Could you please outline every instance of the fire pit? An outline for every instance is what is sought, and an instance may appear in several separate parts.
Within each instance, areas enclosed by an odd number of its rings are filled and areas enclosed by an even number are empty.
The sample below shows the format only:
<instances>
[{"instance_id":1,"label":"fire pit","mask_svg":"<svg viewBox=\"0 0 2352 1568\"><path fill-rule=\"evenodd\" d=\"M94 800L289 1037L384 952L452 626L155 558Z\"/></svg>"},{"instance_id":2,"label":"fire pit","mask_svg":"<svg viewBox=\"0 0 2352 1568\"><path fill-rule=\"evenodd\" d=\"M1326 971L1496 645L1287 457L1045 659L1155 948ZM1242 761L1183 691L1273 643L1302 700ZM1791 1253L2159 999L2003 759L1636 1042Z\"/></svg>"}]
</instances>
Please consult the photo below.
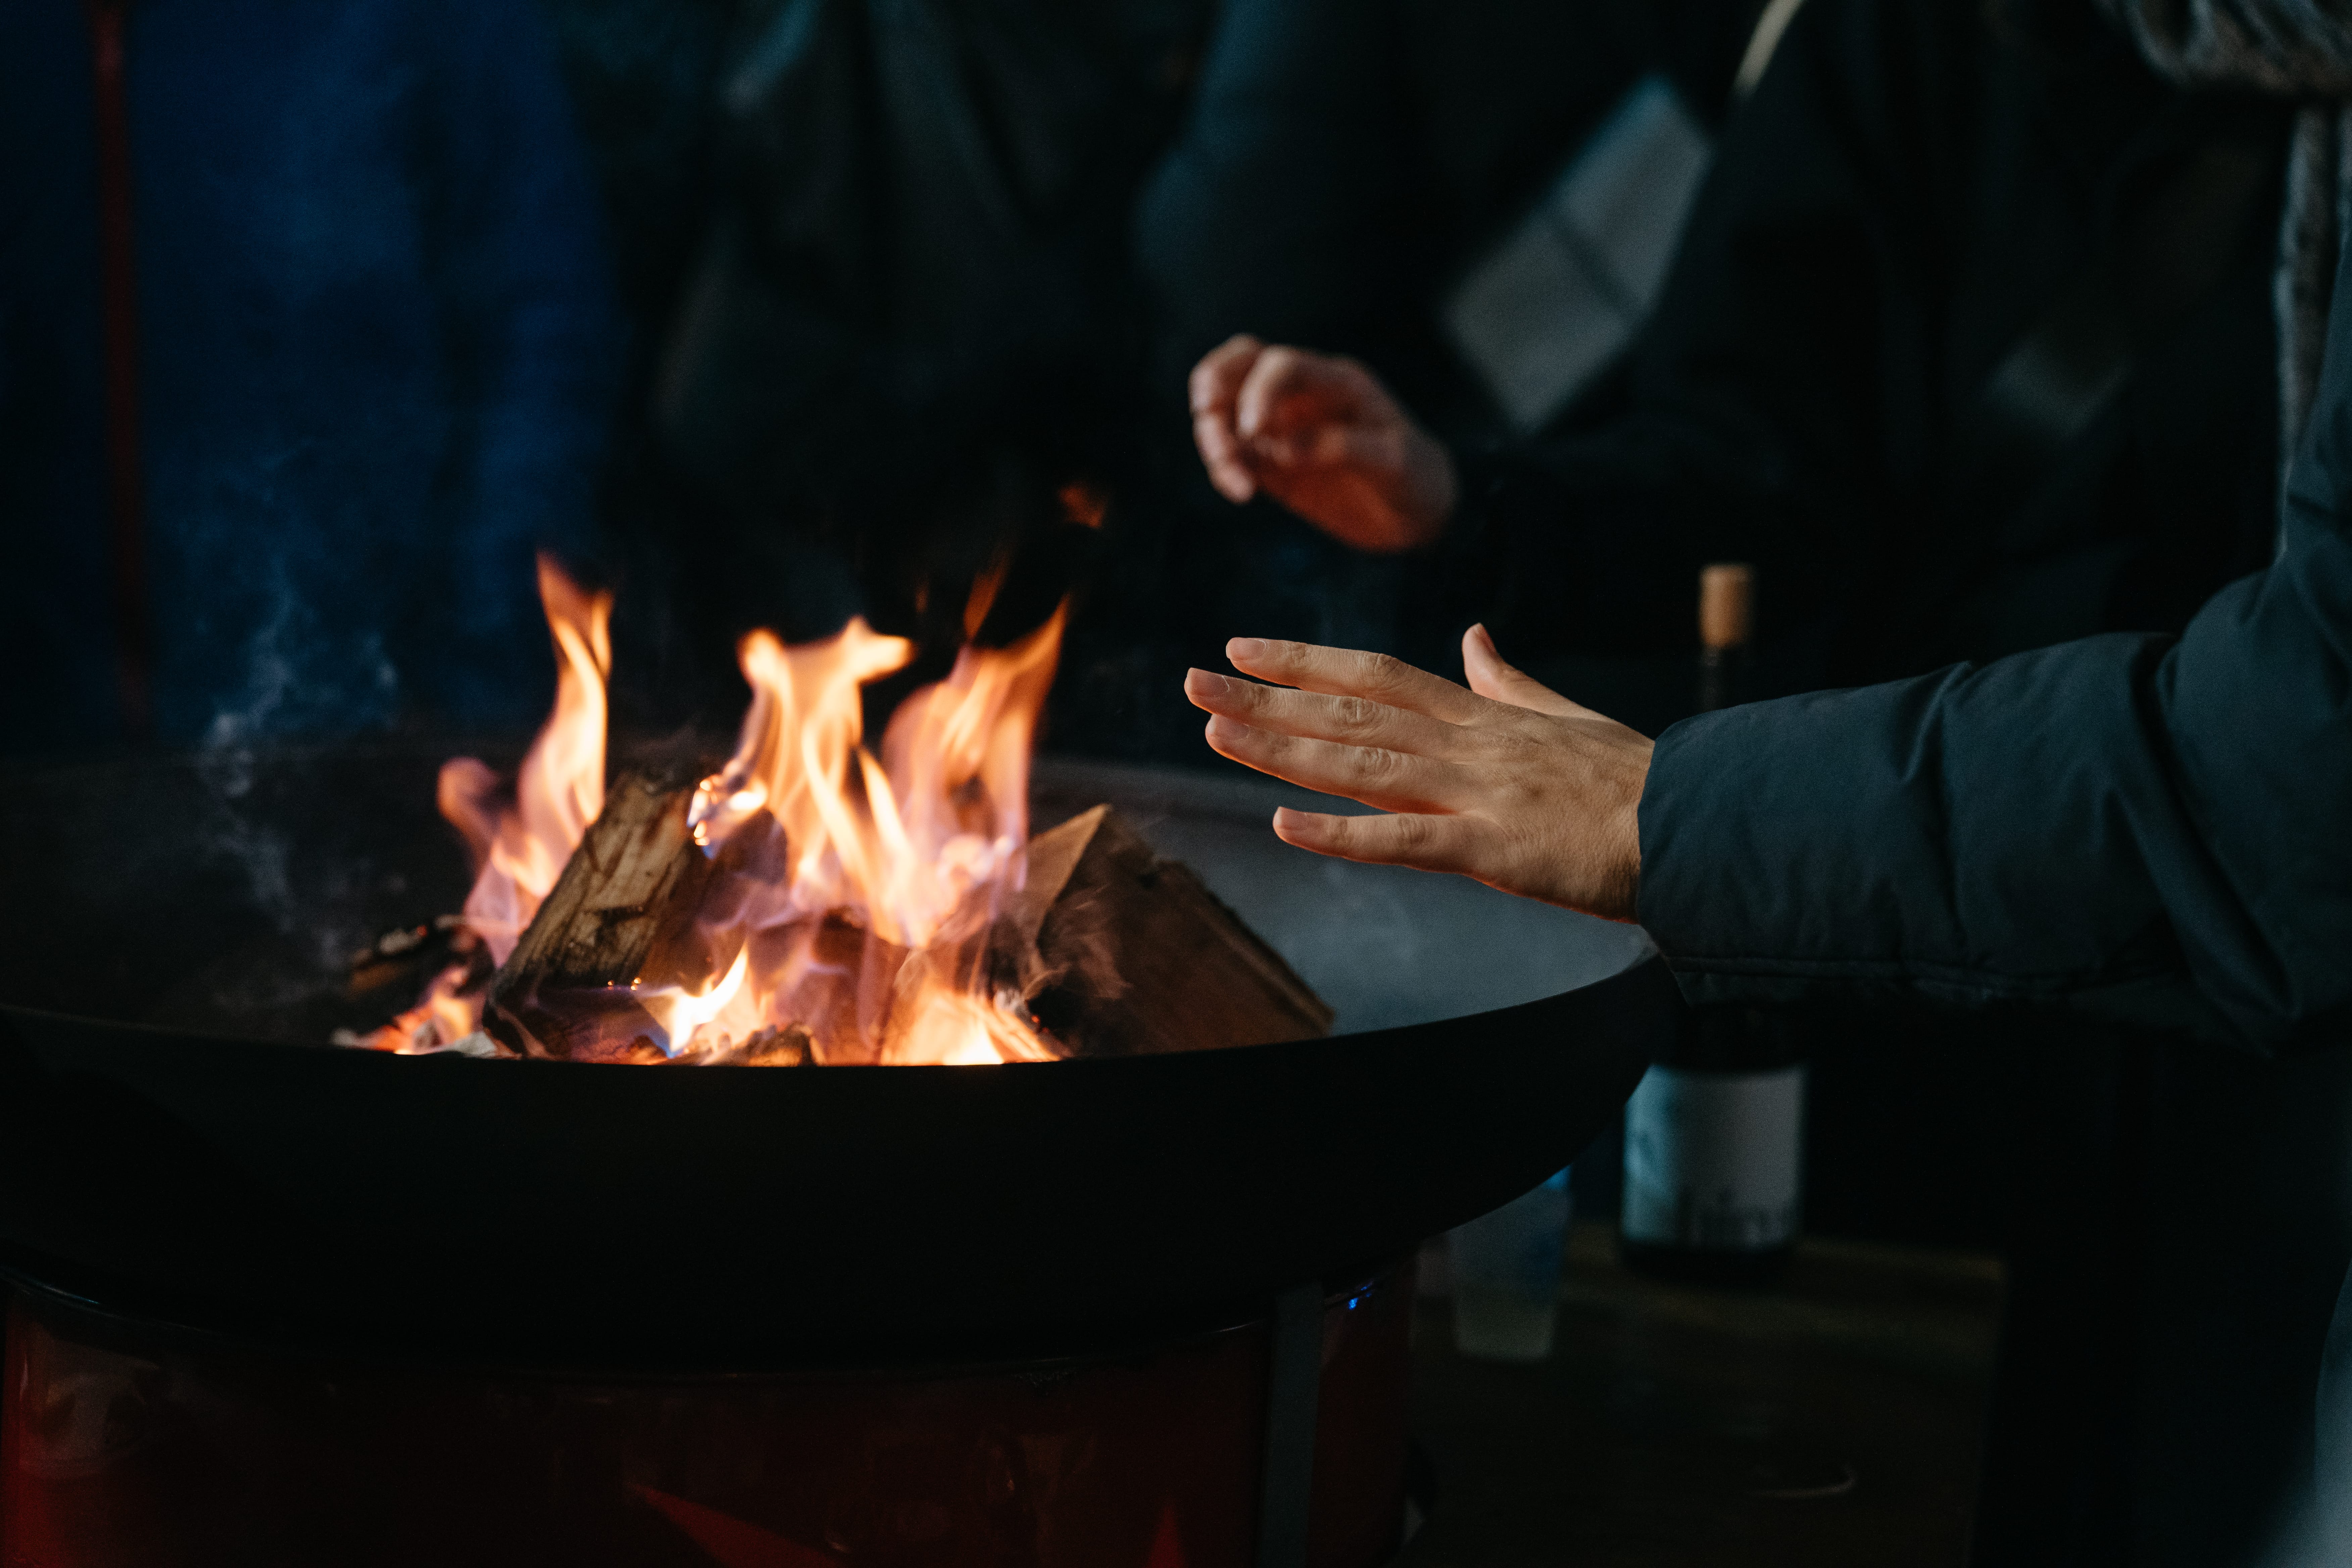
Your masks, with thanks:
<instances>
[{"instance_id":1,"label":"fire pit","mask_svg":"<svg viewBox=\"0 0 2352 1568\"><path fill-rule=\"evenodd\" d=\"M59 769L0 779L6 900L0 951L0 1266L18 1286L8 1331L1 1552L10 1563L645 1563L1370 1565L1394 1545L1401 1511L1406 1258L1418 1240L1514 1196L1570 1159L1631 1091L1670 1006L1671 984L1635 933L1451 881L1316 860L1279 845L1263 826L1278 785L1078 765L1041 769L1031 795L1041 824L1107 800L1236 910L1331 1004L1341 1035L1228 1049L961 1066L646 1068L396 1056L315 1046L353 1006L326 960L463 898L469 873L433 805L442 748L398 746Z\"/></svg>"}]
</instances>

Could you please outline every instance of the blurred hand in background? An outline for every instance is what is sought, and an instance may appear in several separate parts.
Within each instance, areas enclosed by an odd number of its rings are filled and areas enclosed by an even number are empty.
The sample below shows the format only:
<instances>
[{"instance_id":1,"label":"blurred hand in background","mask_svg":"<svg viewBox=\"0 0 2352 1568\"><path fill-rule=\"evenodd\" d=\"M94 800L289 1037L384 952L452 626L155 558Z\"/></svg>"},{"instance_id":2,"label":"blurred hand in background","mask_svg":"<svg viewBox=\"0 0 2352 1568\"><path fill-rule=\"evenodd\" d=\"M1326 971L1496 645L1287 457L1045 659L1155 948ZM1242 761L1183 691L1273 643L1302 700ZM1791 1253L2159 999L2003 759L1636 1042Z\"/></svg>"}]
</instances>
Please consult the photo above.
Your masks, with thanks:
<instances>
[{"instance_id":1,"label":"blurred hand in background","mask_svg":"<svg viewBox=\"0 0 2352 1568\"><path fill-rule=\"evenodd\" d=\"M1243 333L1203 356L1189 379L1194 439L1215 489L1236 505L1263 490L1328 534L1360 550L1386 554L1422 547L1437 539L1454 506L1457 486L1453 460L1444 447L1412 419L1370 371L1353 360L1264 342Z\"/></svg>"}]
</instances>

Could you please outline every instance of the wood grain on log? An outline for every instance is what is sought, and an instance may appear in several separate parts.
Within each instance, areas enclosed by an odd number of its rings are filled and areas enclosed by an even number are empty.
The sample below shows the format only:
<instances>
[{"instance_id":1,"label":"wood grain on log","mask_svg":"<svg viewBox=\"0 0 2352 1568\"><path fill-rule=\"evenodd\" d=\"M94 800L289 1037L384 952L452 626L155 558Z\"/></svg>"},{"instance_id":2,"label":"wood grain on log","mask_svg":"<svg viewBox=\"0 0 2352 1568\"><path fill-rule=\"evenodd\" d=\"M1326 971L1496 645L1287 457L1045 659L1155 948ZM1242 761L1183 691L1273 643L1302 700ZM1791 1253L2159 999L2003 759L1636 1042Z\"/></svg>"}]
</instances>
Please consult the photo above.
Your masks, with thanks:
<instances>
[{"instance_id":1,"label":"wood grain on log","mask_svg":"<svg viewBox=\"0 0 2352 1568\"><path fill-rule=\"evenodd\" d=\"M1150 1054L1274 1043L1321 1036L1328 1033L1333 1013L1281 958L1181 863L1161 857L1108 806L1097 806L1032 841L1029 881L1007 918L1029 928L1049 978L1030 1001L1036 1016L1077 1056Z\"/></svg>"},{"instance_id":2,"label":"wood grain on log","mask_svg":"<svg viewBox=\"0 0 2352 1568\"><path fill-rule=\"evenodd\" d=\"M1037 1020L1074 1056L1139 1055L1280 1042L1328 1034L1332 1014L1289 966L1180 863L1164 858L1106 806L1096 807L1031 842L1024 887L1010 898L984 941L912 955L836 914L811 925L766 931L753 939L753 958L765 965L806 944L820 973L841 975L842 984L809 986L798 1000L810 1013L760 1046L756 1060L845 1064L883 1059L904 966L961 972L977 990L1024 993ZM736 955L708 951L699 917L725 925L731 851L713 862L692 843L686 824L689 787L632 775L614 784L604 809L491 986L485 1026L510 1047L533 1055L614 1062L657 1058L655 1021L628 994L629 984L702 986ZM708 1060L753 1059L748 1043Z\"/></svg>"},{"instance_id":3,"label":"wood grain on log","mask_svg":"<svg viewBox=\"0 0 2352 1568\"><path fill-rule=\"evenodd\" d=\"M709 879L710 862L691 841L686 820L692 787L635 773L614 783L604 807L491 984L485 1027L512 1047L540 1056L643 1058L633 1037L653 1021L623 994L593 994L634 983L699 984L709 966L696 940L694 918Z\"/></svg>"}]
</instances>

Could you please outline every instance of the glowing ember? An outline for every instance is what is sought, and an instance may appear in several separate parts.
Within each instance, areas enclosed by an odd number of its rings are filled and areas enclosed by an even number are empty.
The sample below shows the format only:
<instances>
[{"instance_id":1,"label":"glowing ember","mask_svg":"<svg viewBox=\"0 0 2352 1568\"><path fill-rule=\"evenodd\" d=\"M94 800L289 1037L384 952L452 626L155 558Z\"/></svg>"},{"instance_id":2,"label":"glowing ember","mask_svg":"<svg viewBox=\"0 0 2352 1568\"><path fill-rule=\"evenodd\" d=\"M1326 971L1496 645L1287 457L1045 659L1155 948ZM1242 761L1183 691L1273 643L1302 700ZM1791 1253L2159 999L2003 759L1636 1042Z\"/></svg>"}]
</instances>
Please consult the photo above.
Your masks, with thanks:
<instances>
[{"instance_id":1,"label":"glowing ember","mask_svg":"<svg viewBox=\"0 0 2352 1568\"><path fill-rule=\"evenodd\" d=\"M989 939L1025 875L1027 772L1035 723L1054 675L1065 618L1059 610L1045 625L1003 650L965 647L948 679L909 696L891 718L878 758L863 743L862 687L907 665L914 647L855 620L831 639L789 648L766 631L745 638L739 659L753 693L732 758L694 791L688 819L696 847L716 864L694 926L710 971L696 982L628 987L653 1046L676 1060L742 1059L740 1045L797 1026L814 1061L957 1064L1047 1058L1060 1053L1035 1029ZM492 771L472 758L451 761L441 774L440 805L475 850L478 875L464 912L495 963L504 963L603 806L609 597L585 595L543 560L540 585L561 659L557 703L520 772L514 800L501 803ZM487 967L477 961L437 975L418 1005L364 1041L375 1048L410 1053L449 1047L480 1028ZM975 632L1000 583L992 573L975 584L966 631Z\"/></svg>"}]
</instances>

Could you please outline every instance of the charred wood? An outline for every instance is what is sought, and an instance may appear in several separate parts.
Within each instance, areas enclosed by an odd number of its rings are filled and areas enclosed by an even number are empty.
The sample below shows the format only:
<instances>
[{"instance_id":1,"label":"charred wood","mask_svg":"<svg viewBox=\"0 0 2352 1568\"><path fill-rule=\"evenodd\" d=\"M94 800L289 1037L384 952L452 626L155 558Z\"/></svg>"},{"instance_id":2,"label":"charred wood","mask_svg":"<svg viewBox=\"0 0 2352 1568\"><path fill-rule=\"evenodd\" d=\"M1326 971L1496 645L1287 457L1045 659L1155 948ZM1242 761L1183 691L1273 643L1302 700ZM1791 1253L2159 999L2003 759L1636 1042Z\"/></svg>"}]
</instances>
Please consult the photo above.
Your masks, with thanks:
<instances>
[{"instance_id":1,"label":"charred wood","mask_svg":"<svg viewBox=\"0 0 2352 1568\"><path fill-rule=\"evenodd\" d=\"M490 986L484 1027L508 1046L530 1055L587 1059L641 1060L661 1057L652 1019L625 989L633 984L699 984L709 966L694 928L712 864L692 841L687 821L692 786L671 778L630 773L611 786L604 807Z\"/></svg>"},{"instance_id":2,"label":"charred wood","mask_svg":"<svg viewBox=\"0 0 2352 1568\"><path fill-rule=\"evenodd\" d=\"M1028 882L1011 918L1017 929L1027 922L1044 979L1029 999L1034 1016L1077 1056L1152 1054L1281 1042L1326 1035L1333 1013L1280 957L1180 862L1161 857L1106 805L1085 813L1032 841Z\"/></svg>"},{"instance_id":3,"label":"charred wood","mask_svg":"<svg viewBox=\"0 0 2352 1568\"><path fill-rule=\"evenodd\" d=\"M633 775L615 784L600 816L490 987L484 1027L512 1050L593 1062L677 1060L718 1065L852 1065L887 1060L895 1033L908 1026L898 999L947 990L1023 1005L1063 1052L1082 1057L1150 1054L1279 1042L1328 1034L1332 1014L1297 974L1181 864L1163 858L1107 806L1097 807L1031 842L1024 885L975 936L910 952L837 912L746 934L735 920L742 879L785 861L778 835L741 834L714 863L693 843L686 823L689 785ZM827 975L795 994L802 1016L740 1042L723 1039L672 1059L664 1053L658 1026L629 988L670 984L698 991L733 963L740 946L713 951L709 942L750 943L755 971Z\"/></svg>"},{"instance_id":4,"label":"charred wood","mask_svg":"<svg viewBox=\"0 0 2352 1568\"><path fill-rule=\"evenodd\" d=\"M489 974L486 948L460 914L441 914L429 922L392 930L352 954L347 964L346 993L355 999L390 991L397 994L413 994L428 977L456 962L479 963L483 980Z\"/></svg>"}]
</instances>

